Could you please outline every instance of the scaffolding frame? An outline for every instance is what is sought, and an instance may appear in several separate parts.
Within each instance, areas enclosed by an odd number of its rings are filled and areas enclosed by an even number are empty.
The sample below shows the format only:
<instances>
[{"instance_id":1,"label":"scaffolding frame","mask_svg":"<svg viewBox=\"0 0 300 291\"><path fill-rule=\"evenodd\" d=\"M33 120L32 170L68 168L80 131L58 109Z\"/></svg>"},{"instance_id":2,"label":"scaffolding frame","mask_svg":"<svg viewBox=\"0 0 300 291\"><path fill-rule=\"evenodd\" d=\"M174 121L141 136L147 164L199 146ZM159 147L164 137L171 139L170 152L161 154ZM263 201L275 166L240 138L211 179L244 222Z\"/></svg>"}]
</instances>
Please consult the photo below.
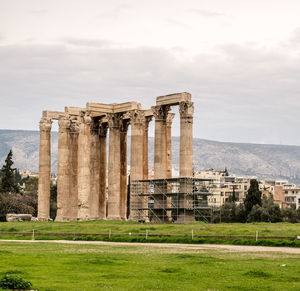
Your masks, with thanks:
<instances>
[{"instance_id":1,"label":"scaffolding frame","mask_svg":"<svg viewBox=\"0 0 300 291\"><path fill-rule=\"evenodd\" d=\"M209 206L207 197L212 194L208 191L205 184L214 182L210 179L192 178L185 178L148 179L140 180L135 180L130 183L131 211L133 214L133 219L139 221L164 223L173 222L183 223L193 221L200 221L212 222L213 214L213 206Z\"/></svg>"}]
</instances>

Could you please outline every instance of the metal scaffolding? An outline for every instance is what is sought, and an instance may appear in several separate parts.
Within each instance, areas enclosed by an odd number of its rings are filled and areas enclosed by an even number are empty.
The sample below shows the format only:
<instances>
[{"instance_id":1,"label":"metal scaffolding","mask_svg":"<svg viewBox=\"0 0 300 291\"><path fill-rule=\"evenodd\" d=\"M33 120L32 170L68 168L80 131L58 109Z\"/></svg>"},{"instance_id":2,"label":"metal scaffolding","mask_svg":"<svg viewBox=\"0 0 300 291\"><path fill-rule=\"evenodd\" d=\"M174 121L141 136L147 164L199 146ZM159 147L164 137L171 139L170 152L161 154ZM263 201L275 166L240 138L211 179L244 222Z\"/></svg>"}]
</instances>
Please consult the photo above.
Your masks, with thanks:
<instances>
[{"instance_id":1,"label":"metal scaffolding","mask_svg":"<svg viewBox=\"0 0 300 291\"><path fill-rule=\"evenodd\" d=\"M211 183L212 181L208 179L192 178L169 178L167 179L154 179L138 180L130 182L130 201L132 214L134 219L139 221L154 222L177 222L204 221L211 222L213 217L213 207L208 205L208 201L207 197L211 195L204 184L208 182Z\"/></svg>"}]
</instances>

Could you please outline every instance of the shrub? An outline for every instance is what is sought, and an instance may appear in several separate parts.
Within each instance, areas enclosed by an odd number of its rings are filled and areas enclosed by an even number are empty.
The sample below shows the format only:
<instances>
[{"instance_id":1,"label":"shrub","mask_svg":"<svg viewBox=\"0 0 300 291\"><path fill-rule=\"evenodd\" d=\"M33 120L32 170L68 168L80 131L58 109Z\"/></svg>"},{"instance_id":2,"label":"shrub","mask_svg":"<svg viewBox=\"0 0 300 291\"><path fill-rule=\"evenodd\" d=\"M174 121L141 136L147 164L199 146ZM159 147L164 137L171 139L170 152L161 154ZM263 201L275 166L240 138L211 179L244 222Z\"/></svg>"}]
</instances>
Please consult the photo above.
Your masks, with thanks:
<instances>
[{"instance_id":1,"label":"shrub","mask_svg":"<svg viewBox=\"0 0 300 291\"><path fill-rule=\"evenodd\" d=\"M22 194L12 193L0 193L0 216L4 216L9 213L22 214L30 214L34 215L35 211L37 210L33 207L27 204L30 201L26 199L28 198L21 195Z\"/></svg>"},{"instance_id":2,"label":"shrub","mask_svg":"<svg viewBox=\"0 0 300 291\"><path fill-rule=\"evenodd\" d=\"M0 286L2 289L19 290L25 290L30 289L32 285L31 282L25 280L18 276L7 274L0 280Z\"/></svg>"}]
</instances>

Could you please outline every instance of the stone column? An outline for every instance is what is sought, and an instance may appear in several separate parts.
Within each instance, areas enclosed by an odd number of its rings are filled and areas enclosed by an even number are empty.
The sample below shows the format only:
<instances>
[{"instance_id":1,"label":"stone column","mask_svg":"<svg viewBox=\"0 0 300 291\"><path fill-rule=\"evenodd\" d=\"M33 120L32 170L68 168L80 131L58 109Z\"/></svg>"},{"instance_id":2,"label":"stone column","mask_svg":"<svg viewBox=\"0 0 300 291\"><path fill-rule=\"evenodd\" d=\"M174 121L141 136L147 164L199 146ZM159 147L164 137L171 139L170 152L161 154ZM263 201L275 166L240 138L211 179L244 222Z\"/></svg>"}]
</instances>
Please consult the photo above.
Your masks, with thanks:
<instances>
[{"instance_id":1,"label":"stone column","mask_svg":"<svg viewBox=\"0 0 300 291\"><path fill-rule=\"evenodd\" d=\"M137 196L143 192L143 189L140 189L142 185L134 183L134 181L143 179L144 173L144 138L145 118L144 111L134 110L130 113L131 125L131 151L130 174L130 178L132 183L130 201L130 220L147 220L141 209L146 207L146 200L147 200L145 196Z\"/></svg>"},{"instance_id":2,"label":"stone column","mask_svg":"<svg viewBox=\"0 0 300 291\"><path fill-rule=\"evenodd\" d=\"M90 198L89 202L90 206L90 219L95 220L99 219L99 212L100 190L100 149L99 126L99 122L94 121L91 126L91 134L90 163L91 185L90 194Z\"/></svg>"},{"instance_id":3,"label":"stone column","mask_svg":"<svg viewBox=\"0 0 300 291\"><path fill-rule=\"evenodd\" d=\"M70 204L70 213L69 220L72 221L76 221L77 219L78 205L78 144L79 126L80 122L79 119L79 115L78 117L74 117L71 119L70 132L70 188L69 199L68 203Z\"/></svg>"},{"instance_id":4,"label":"stone column","mask_svg":"<svg viewBox=\"0 0 300 291\"><path fill-rule=\"evenodd\" d=\"M106 182L107 160L107 123L103 123L102 119L99 122L99 143L100 161L100 165L99 182L100 186L99 203L99 219L106 219Z\"/></svg>"},{"instance_id":5,"label":"stone column","mask_svg":"<svg viewBox=\"0 0 300 291\"><path fill-rule=\"evenodd\" d=\"M120 188L121 190L120 172L121 168L120 163L120 114L107 114L109 130L109 150L108 173L108 212L107 219L114 220L121 220L120 207Z\"/></svg>"},{"instance_id":6,"label":"stone column","mask_svg":"<svg viewBox=\"0 0 300 291\"><path fill-rule=\"evenodd\" d=\"M143 156L144 156L143 161L143 168L144 166L143 175L143 179L148 179L149 177L149 145L148 147L149 141L149 133L148 135L149 129L149 123L151 122L152 118L153 117L147 117L145 118L144 135L144 140L143 147L144 151Z\"/></svg>"},{"instance_id":7,"label":"stone column","mask_svg":"<svg viewBox=\"0 0 300 291\"><path fill-rule=\"evenodd\" d=\"M155 136L154 159L154 179L163 179L167 178L167 132L166 123L168 112L171 108L168 106L156 106L152 108L155 119ZM157 222L164 221L168 221L167 214L165 210L167 200L166 197L163 193L166 193L166 185L163 180L159 183L157 183L154 196L154 203L153 216L152 221Z\"/></svg>"},{"instance_id":8,"label":"stone column","mask_svg":"<svg viewBox=\"0 0 300 291\"><path fill-rule=\"evenodd\" d=\"M90 139L91 141L90 133L90 129L92 120L87 111L81 118L81 122L79 126L78 147L78 220L86 220L90 219L90 190L91 186L90 167Z\"/></svg>"},{"instance_id":9,"label":"stone column","mask_svg":"<svg viewBox=\"0 0 300 291\"><path fill-rule=\"evenodd\" d=\"M121 119L120 122L120 175L120 207L120 215L122 220L127 220L127 133L128 129L129 121L128 119Z\"/></svg>"},{"instance_id":10,"label":"stone column","mask_svg":"<svg viewBox=\"0 0 300 291\"><path fill-rule=\"evenodd\" d=\"M180 177L186 178L193 178L193 120L194 106L193 102L181 102L179 106L180 118ZM195 220L194 214L192 209L193 207L193 185L184 183L184 185L181 185L181 189L180 192L189 193L191 194L185 194L186 197L180 196L179 206L185 210L179 210L178 222L186 222Z\"/></svg>"},{"instance_id":11,"label":"stone column","mask_svg":"<svg viewBox=\"0 0 300 291\"><path fill-rule=\"evenodd\" d=\"M166 126L166 143L167 161L167 168L166 172L167 174L167 178L172 178L172 123L175 115L174 113L170 113L167 115Z\"/></svg>"},{"instance_id":12,"label":"stone column","mask_svg":"<svg viewBox=\"0 0 300 291\"><path fill-rule=\"evenodd\" d=\"M168 113L166 123L166 148L167 154L167 178L172 178L172 125L175 114L173 113ZM167 200L167 208L171 208L172 206L172 197L168 195ZM172 212L173 211L169 210L167 212L167 216L170 222L172 219ZM168 193L172 193L172 183L169 183L167 187L167 191Z\"/></svg>"},{"instance_id":13,"label":"stone column","mask_svg":"<svg viewBox=\"0 0 300 291\"><path fill-rule=\"evenodd\" d=\"M39 169L38 192L38 216L39 220L43 221L47 221L50 217L50 186L51 164L51 120L46 118L42 118L39 124L40 130L40 137L39 160Z\"/></svg>"},{"instance_id":14,"label":"stone column","mask_svg":"<svg viewBox=\"0 0 300 291\"><path fill-rule=\"evenodd\" d=\"M67 221L69 214L69 201L68 201L70 193L70 121L68 116L60 116L58 122L59 126L58 145L58 163L57 186L57 212L56 221Z\"/></svg>"},{"instance_id":15,"label":"stone column","mask_svg":"<svg viewBox=\"0 0 300 291\"><path fill-rule=\"evenodd\" d=\"M181 102L180 105L180 162L180 177L193 177L193 120L194 106L193 102Z\"/></svg>"}]
</instances>

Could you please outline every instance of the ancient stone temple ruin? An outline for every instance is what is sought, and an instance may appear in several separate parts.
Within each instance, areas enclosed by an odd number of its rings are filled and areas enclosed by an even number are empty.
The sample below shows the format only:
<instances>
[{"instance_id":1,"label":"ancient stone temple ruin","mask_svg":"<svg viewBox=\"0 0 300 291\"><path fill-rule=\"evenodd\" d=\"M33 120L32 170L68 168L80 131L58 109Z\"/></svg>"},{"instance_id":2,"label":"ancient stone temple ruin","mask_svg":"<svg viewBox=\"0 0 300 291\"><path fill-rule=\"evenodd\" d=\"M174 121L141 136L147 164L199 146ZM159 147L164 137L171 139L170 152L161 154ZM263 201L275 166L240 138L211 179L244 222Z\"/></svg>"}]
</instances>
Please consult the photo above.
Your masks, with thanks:
<instances>
[{"instance_id":1,"label":"ancient stone temple ruin","mask_svg":"<svg viewBox=\"0 0 300 291\"><path fill-rule=\"evenodd\" d=\"M193 160L193 116L194 108L190 93L180 93L157 97L155 106L150 109L142 110L141 103L131 102L115 104L87 103L85 108L65 107L64 112L44 111L40 124L40 149L38 199L38 216L40 220L48 220L50 212L51 137L50 139L52 120L58 120L59 129L58 144L57 195L57 221L91 220L96 219L162 221L171 221L176 201L177 221L185 220L190 221L195 219L194 199ZM171 128L174 115L170 110L171 106L179 106L180 120L180 176L176 181L178 188L176 199L170 195L174 190L172 175L171 142ZM154 178L152 183L148 176L148 133L149 123L154 119L155 125ZM131 148L130 163L127 162L127 130L131 125ZM131 190L128 196L128 184L127 164L130 164L130 172ZM183 220L180 215L184 213Z\"/></svg>"}]
</instances>

